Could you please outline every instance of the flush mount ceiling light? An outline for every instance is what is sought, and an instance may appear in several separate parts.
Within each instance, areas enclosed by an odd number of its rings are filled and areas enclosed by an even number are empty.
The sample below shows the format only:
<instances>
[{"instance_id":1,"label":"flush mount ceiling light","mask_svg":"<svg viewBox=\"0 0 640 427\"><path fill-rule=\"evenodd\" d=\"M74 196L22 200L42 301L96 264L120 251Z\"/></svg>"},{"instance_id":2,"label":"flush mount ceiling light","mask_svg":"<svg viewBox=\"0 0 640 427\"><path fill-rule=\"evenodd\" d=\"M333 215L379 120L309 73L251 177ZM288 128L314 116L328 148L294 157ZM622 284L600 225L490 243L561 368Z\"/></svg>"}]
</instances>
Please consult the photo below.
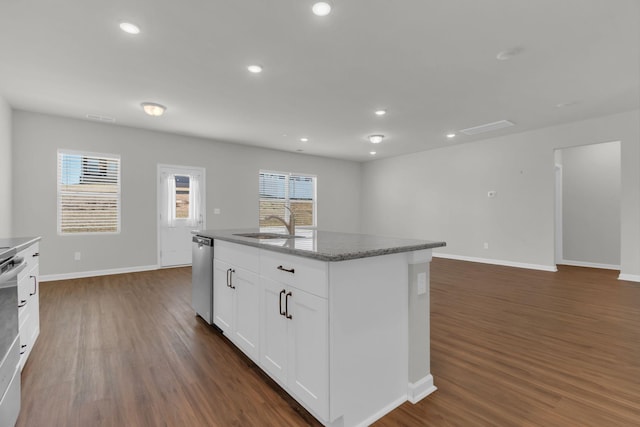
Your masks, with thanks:
<instances>
[{"instance_id":1,"label":"flush mount ceiling light","mask_svg":"<svg viewBox=\"0 0 640 427\"><path fill-rule=\"evenodd\" d=\"M375 113L378 116L382 116L386 114L388 112L384 109L378 109L380 110L376 110Z\"/></svg>"},{"instance_id":2,"label":"flush mount ceiling light","mask_svg":"<svg viewBox=\"0 0 640 427\"><path fill-rule=\"evenodd\" d=\"M166 110L166 107L160 104L148 102L145 102L141 104L141 105L145 113L151 116L158 117L158 116L162 116Z\"/></svg>"},{"instance_id":3,"label":"flush mount ceiling light","mask_svg":"<svg viewBox=\"0 0 640 427\"><path fill-rule=\"evenodd\" d=\"M254 74L261 73L263 70L262 66L258 65L249 65L247 68L249 72L254 73Z\"/></svg>"},{"instance_id":4,"label":"flush mount ceiling light","mask_svg":"<svg viewBox=\"0 0 640 427\"><path fill-rule=\"evenodd\" d=\"M331 7L332 8L330 3L326 1L318 1L313 4L312 9L313 13L317 16L324 16L328 15L331 11Z\"/></svg>"},{"instance_id":5,"label":"flush mount ceiling light","mask_svg":"<svg viewBox=\"0 0 640 427\"><path fill-rule=\"evenodd\" d=\"M375 154L376 156L376 151L370 151L370 155L374 156Z\"/></svg>"},{"instance_id":6,"label":"flush mount ceiling light","mask_svg":"<svg viewBox=\"0 0 640 427\"><path fill-rule=\"evenodd\" d=\"M310 140L306 137L303 137L299 139L301 140L299 141L303 142L307 142Z\"/></svg>"},{"instance_id":7,"label":"flush mount ceiling light","mask_svg":"<svg viewBox=\"0 0 640 427\"><path fill-rule=\"evenodd\" d=\"M125 22L124 22L119 25L122 31L126 32L126 33L135 35L140 33L140 28L136 25L131 23Z\"/></svg>"},{"instance_id":8,"label":"flush mount ceiling light","mask_svg":"<svg viewBox=\"0 0 640 427\"><path fill-rule=\"evenodd\" d=\"M450 139L455 138L456 134L454 133L449 133L445 135L447 136L446 137Z\"/></svg>"},{"instance_id":9,"label":"flush mount ceiling light","mask_svg":"<svg viewBox=\"0 0 640 427\"><path fill-rule=\"evenodd\" d=\"M377 135L370 135L368 138L371 143L376 144L381 143L384 137L384 135L379 135L379 134Z\"/></svg>"}]
</instances>

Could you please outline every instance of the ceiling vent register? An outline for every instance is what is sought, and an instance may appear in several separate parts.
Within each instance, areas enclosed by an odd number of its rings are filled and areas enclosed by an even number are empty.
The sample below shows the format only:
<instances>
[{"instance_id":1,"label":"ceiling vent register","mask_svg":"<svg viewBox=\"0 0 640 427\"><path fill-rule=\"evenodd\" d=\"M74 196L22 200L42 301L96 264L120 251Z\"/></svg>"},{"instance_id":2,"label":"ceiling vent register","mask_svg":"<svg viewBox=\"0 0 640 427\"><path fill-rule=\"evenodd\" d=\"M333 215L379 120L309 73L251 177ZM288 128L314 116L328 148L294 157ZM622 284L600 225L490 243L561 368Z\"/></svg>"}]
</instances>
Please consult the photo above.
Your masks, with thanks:
<instances>
[{"instance_id":1,"label":"ceiling vent register","mask_svg":"<svg viewBox=\"0 0 640 427\"><path fill-rule=\"evenodd\" d=\"M512 126L514 126L514 123L507 120L499 120L501 121L494 122L473 127L465 129L460 130L460 132L469 135L474 135L478 134L492 131Z\"/></svg>"}]
</instances>

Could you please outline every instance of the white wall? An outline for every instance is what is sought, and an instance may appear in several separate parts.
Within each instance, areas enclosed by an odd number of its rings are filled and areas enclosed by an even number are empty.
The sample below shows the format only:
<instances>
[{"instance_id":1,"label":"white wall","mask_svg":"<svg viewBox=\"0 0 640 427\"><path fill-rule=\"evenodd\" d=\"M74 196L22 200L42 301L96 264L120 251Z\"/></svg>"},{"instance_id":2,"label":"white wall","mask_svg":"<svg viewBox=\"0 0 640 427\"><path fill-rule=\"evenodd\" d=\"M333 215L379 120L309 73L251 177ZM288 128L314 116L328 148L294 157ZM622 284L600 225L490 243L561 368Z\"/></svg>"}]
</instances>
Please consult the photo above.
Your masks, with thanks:
<instances>
[{"instance_id":1,"label":"white wall","mask_svg":"<svg viewBox=\"0 0 640 427\"><path fill-rule=\"evenodd\" d=\"M41 235L41 273L45 275L156 265L157 261L156 196L157 163L206 167L207 228L258 227L258 171L262 169L310 173L318 176L318 227L326 230L359 232L359 215L360 163L351 162L257 148L197 138L14 110L13 116L14 142L14 235ZM122 183L122 212L121 233L117 235L58 236L56 228L56 151L61 148L121 155ZM82 252L82 261L73 261L74 251ZM213 215L214 207L221 209L221 215Z\"/></svg>"},{"instance_id":2,"label":"white wall","mask_svg":"<svg viewBox=\"0 0 640 427\"><path fill-rule=\"evenodd\" d=\"M554 149L602 142L621 141L621 274L640 279L640 111L634 111L476 142L366 163L362 169L363 189L362 198L362 232L447 241L447 247L434 251L442 254L488 260L499 263L523 264L538 268L554 269ZM489 190L498 191L495 198L486 197ZM489 249L483 249L483 242L489 243Z\"/></svg>"},{"instance_id":3,"label":"white wall","mask_svg":"<svg viewBox=\"0 0 640 427\"><path fill-rule=\"evenodd\" d=\"M12 196L12 164L11 160L12 144L12 111L10 107L2 97L0 97L0 237L11 237L12 225L12 206L11 202Z\"/></svg>"},{"instance_id":4,"label":"white wall","mask_svg":"<svg viewBox=\"0 0 640 427\"><path fill-rule=\"evenodd\" d=\"M614 267L620 265L620 196L621 192L620 179L620 142L612 142L561 149L562 178L563 246L563 259L569 263L575 260L579 263L602 264Z\"/></svg>"}]
</instances>

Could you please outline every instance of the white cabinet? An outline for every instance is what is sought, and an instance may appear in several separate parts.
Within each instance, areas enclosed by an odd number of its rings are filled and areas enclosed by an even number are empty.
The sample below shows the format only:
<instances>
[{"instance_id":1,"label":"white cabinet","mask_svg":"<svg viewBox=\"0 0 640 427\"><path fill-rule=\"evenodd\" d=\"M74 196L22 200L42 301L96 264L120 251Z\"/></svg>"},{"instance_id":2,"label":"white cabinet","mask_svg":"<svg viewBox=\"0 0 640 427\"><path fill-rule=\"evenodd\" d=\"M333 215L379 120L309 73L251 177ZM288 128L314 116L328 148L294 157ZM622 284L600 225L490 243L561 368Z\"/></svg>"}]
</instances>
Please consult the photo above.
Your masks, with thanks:
<instances>
[{"instance_id":1,"label":"white cabinet","mask_svg":"<svg viewBox=\"0 0 640 427\"><path fill-rule=\"evenodd\" d=\"M258 346L259 340L259 282L258 274L240 266L247 266L247 260L236 260L240 265L233 264L218 258L233 259L233 252L229 252L225 246L218 245L214 250L214 322L225 334L235 344L245 353L255 361L259 356Z\"/></svg>"},{"instance_id":2,"label":"white cabinet","mask_svg":"<svg viewBox=\"0 0 640 427\"><path fill-rule=\"evenodd\" d=\"M283 385L287 383L287 373L288 333L287 329L288 323L287 319L284 314L284 302L286 291L282 284L266 278L261 278L261 286L262 284L260 305L261 317L260 364L266 372Z\"/></svg>"},{"instance_id":3,"label":"white cabinet","mask_svg":"<svg viewBox=\"0 0 640 427\"><path fill-rule=\"evenodd\" d=\"M228 338L255 362L287 392L326 426L341 427L368 425L406 400L413 383L409 383L408 327L409 323L409 271L407 254L399 253L335 262L328 262L225 241L214 240L214 322Z\"/></svg>"},{"instance_id":4,"label":"white cabinet","mask_svg":"<svg viewBox=\"0 0 640 427\"><path fill-rule=\"evenodd\" d=\"M328 418L329 349L328 344L328 325L327 300L294 288L287 292L289 304L288 311L289 315L288 324L288 379L287 383L294 395L324 419Z\"/></svg>"},{"instance_id":5,"label":"white cabinet","mask_svg":"<svg viewBox=\"0 0 640 427\"><path fill-rule=\"evenodd\" d=\"M313 282L308 282L303 279L311 264L318 271L326 271L322 262L269 254L262 254L261 259L261 321L260 364L266 372L282 385L302 403L322 419L328 418L329 353L328 340L328 302L326 297L321 297L301 289L308 285L325 296L327 284L326 280L320 285L315 277ZM274 271L283 272L282 280L278 281L271 279ZM302 280L294 275L302 273Z\"/></svg>"},{"instance_id":6,"label":"white cabinet","mask_svg":"<svg viewBox=\"0 0 640 427\"><path fill-rule=\"evenodd\" d=\"M36 242L25 248L18 253L18 257L23 257L27 263L27 267L18 275L18 301L20 348L20 369L22 370L39 334L39 244Z\"/></svg>"}]
</instances>

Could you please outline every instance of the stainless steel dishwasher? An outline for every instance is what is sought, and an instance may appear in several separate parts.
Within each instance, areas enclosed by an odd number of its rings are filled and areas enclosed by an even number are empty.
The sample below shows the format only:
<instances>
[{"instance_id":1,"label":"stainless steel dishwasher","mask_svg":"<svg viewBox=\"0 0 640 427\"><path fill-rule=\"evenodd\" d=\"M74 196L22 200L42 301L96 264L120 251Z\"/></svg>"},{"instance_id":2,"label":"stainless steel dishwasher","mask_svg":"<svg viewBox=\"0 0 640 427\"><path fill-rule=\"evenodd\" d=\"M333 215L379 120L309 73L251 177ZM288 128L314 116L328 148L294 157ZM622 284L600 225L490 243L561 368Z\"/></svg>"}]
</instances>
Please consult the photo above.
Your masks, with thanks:
<instances>
[{"instance_id":1,"label":"stainless steel dishwasher","mask_svg":"<svg viewBox=\"0 0 640 427\"><path fill-rule=\"evenodd\" d=\"M197 314L203 318L207 323L212 324L213 320L213 239L206 237L195 235L192 239L192 306Z\"/></svg>"}]
</instances>

